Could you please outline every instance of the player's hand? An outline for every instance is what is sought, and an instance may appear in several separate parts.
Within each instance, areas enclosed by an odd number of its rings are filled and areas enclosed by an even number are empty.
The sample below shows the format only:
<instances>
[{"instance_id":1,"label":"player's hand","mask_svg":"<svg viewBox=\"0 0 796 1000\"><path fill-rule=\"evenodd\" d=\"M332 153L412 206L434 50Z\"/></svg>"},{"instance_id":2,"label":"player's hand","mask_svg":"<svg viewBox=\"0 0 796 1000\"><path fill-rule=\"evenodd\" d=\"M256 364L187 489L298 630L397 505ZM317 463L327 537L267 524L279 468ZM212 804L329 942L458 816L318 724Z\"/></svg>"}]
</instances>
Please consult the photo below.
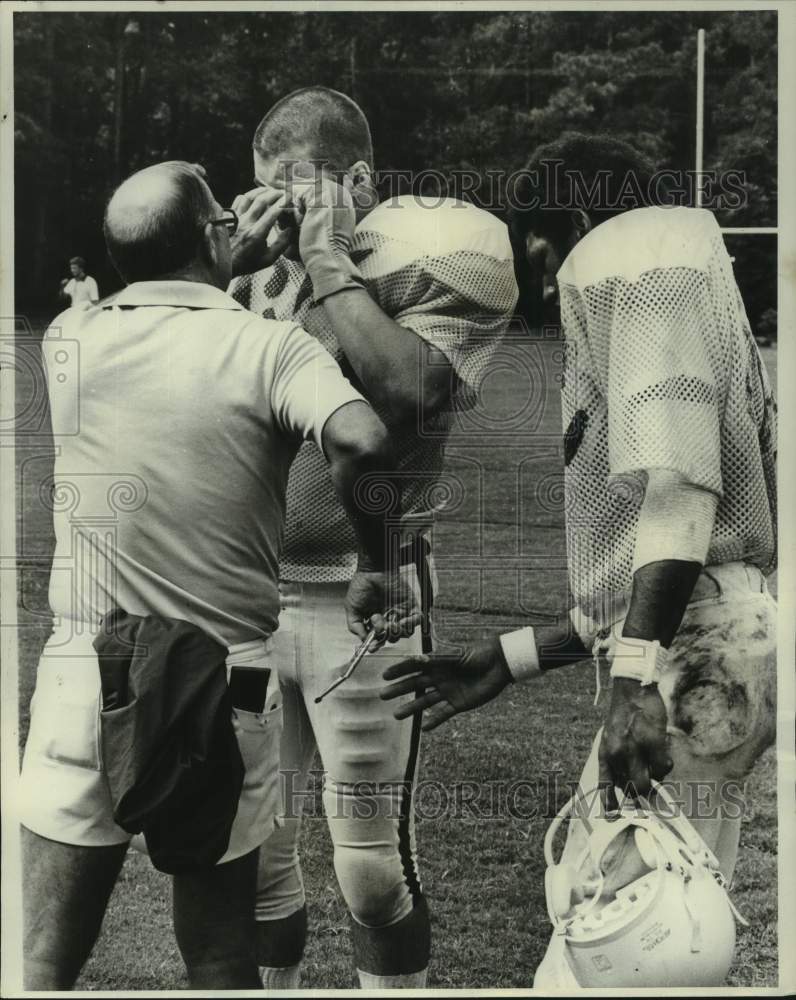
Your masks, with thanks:
<instances>
[{"instance_id":1,"label":"player's hand","mask_svg":"<svg viewBox=\"0 0 796 1000\"><path fill-rule=\"evenodd\" d=\"M259 187L236 197L231 207L238 216L238 229L230 241L232 256L232 277L255 272L273 264L289 245L291 238L290 232L280 232L272 242L268 244L268 236L280 216L286 209L287 199L284 193L274 188Z\"/></svg>"},{"instance_id":2,"label":"player's hand","mask_svg":"<svg viewBox=\"0 0 796 1000\"><path fill-rule=\"evenodd\" d=\"M314 298L318 301L345 288L362 287L362 278L350 259L350 251L356 225L356 213L351 193L344 184L339 184L311 163L298 162L293 167L289 192L299 230L299 250L301 258L313 283Z\"/></svg>"},{"instance_id":3,"label":"player's hand","mask_svg":"<svg viewBox=\"0 0 796 1000\"><path fill-rule=\"evenodd\" d=\"M428 656L416 656L388 667L383 674L385 680L396 681L382 689L379 696L385 701L415 692L417 698L394 711L395 719L401 719L428 710L422 728L426 731L432 730L458 713L476 708L494 699L512 679L504 657L499 639L495 637L451 654L438 653Z\"/></svg>"},{"instance_id":4,"label":"player's hand","mask_svg":"<svg viewBox=\"0 0 796 1000\"><path fill-rule=\"evenodd\" d=\"M664 702L655 684L643 686L636 680L618 677L613 679L611 700L599 747L600 784L604 803L608 811L619 808L615 788L632 797L650 795L652 778L660 782L671 769L670 741L667 732L667 714Z\"/></svg>"},{"instance_id":5,"label":"player's hand","mask_svg":"<svg viewBox=\"0 0 796 1000\"><path fill-rule=\"evenodd\" d=\"M341 255L349 252L356 225L356 215L352 197L347 189L322 173L316 171L315 179L305 183L294 175L292 198L297 211L297 220L300 227L299 240L299 250L306 267L318 255Z\"/></svg>"},{"instance_id":6,"label":"player's hand","mask_svg":"<svg viewBox=\"0 0 796 1000\"><path fill-rule=\"evenodd\" d=\"M348 629L359 638L364 639L370 627L375 631L377 640L381 643L385 641L394 642L403 637L411 635L421 620L422 616L413 590L407 578L399 572L374 571L359 567L350 582L345 601Z\"/></svg>"}]
</instances>

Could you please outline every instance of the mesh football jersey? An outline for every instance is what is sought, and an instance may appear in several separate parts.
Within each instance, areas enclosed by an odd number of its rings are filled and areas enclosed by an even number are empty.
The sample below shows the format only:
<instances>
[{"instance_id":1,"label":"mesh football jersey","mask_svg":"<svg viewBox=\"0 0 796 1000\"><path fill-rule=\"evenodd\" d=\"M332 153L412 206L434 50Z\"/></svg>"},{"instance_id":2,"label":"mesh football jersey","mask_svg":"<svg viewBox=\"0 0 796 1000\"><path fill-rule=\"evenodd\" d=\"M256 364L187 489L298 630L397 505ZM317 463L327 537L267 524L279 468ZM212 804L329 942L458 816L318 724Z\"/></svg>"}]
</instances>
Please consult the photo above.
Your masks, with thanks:
<instances>
[{"instance_id":1,"label":"mesh football jersey","mask_svg":"<svg viewBox=\"0 0 796 1000\"><path fill-rule=\"evenodd\" d=\"M492 215L470 204L447 199L429 205L410 196L399 196L378 206L357 225L350 256L363 277L368 292L388 316L444 353L457 373L460 388L452 406L469 406L486 366L511 318L518 294L514 273L512 251L506 226ZM317 446L303 444L292 466L288 483L286 529L280 571L284 579L311 582L338 582L350 579L356 564L356 542L347 517L335 493L325 459ZM363 390L335 337L324 310L313 301L311 281L301 262L279 258L271 268L237 279L229 291L238 302L266 318L290 320L299 324L332 353L353 385ZM419 428L410 426L391 435L402 480L402 516L422 518L435 508L434 495L441 468L452 411L438 413ZM379 412L379 399L371 398L372 405Z\"/></svg>"},{"instance_id":2,"label":"mesh football jersey","mask_svg":"<svg viewBox=\"0 0 796 1000\"><path fill-rule=\"evenodd\" d=\"M776 406L765 368L754 340L719 227L711 213L702 209L650 207L629 211L599 225L576 245L557 274L566 348L562 406L564 437L568 559L573 596L588 614L603 622L615 616L616 602L629 593L637 523L646 483L645 469L662 468L676 471L689 481L720 496L706 564L743 560L771 573L776 561Z\"/></svg>"}]
</instances>

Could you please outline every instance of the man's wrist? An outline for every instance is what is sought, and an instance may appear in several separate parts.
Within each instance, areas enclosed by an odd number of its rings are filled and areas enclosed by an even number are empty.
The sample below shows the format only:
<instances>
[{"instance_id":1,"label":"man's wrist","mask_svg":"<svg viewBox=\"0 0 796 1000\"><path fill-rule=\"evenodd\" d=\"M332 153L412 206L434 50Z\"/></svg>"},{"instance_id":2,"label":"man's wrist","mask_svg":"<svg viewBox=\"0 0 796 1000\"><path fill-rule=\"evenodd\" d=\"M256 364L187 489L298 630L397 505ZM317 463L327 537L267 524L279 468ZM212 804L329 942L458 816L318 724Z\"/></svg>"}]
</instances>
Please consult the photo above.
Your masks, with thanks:
<instances>
[{"instance_id":1,"label":"man's wrist","mask_svg":"<svg viewBox=\"0 0 796 1000\"><path fill-rule=\"evenodd\" d=\"M304 261L306 269L312 283L314 300L319 303L328 297L344 290L365 288L365 283L360 272L346 253L338 253L330 248L325 252L315 253Z\"/></svg>"},{"instance_id":2,"label":"man's wrist","mask_svg":"<svg viewBox=\"0 0 796 1000\"><path fill-rule=\"evenodd\" d=\"M652 641L623 635L617 639L613 653L610 674L613 679L624 679L638 682L642 686L648 686L659 682L668 661L668 651L656 640Z\"/></svg>"},{"instance_id":3,"label":"man's wrist","mask_svg":"<svg viewBox=\"0 0 796 1000\"><path fill-rule=\"evenodd\" d=\"M538 653L534 629L530 627L526 627L519 630L501 635L499 639L499 643L507 669L513 681L521 681L539 674L540 670Z\"/></svg>"}]
</instances>

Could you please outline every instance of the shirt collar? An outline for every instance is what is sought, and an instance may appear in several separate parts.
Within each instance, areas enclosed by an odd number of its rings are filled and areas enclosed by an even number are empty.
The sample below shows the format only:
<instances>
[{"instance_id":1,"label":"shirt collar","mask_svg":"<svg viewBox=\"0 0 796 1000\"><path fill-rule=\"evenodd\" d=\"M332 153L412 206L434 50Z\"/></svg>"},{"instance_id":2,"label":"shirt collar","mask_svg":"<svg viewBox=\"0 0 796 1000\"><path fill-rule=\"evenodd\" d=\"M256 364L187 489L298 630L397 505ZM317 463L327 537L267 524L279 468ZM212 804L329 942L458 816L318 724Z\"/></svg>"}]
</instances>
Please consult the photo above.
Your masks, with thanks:
<instances>
[{"instance_id":1,"label":"shirt collar","mask_svg":"<svg viewBox=\"0 0 796 1000\"><path fill-rule=\"evenodd\" d=\"M243 310L243 307L225 292L207 283L182 280L167 280L163 281L144 281L132 283L102 305L103 309L119 306L135 307L144 306L165 306L198 309L218 309Z\"/></svg>"}]
</instances>

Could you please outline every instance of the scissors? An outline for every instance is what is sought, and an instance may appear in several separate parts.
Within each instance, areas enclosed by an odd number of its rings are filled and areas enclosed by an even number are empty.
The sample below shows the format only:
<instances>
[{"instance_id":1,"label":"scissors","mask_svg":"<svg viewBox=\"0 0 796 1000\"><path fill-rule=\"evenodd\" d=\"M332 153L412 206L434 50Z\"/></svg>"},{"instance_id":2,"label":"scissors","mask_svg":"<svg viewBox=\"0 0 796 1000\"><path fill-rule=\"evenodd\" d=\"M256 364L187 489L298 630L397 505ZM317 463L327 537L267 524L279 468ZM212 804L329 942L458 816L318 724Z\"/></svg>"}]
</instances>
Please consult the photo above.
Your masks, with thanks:
<instances>
[{"instance_id":1,"label":"scissors","mask_svg":"<svg viewBox=\"0 0 796 1000\"><path fill-rule=\"evenodd\" d=\"M320 703L328 694L340 685L352 675L361 661L375 643L376 636L375 631L371 629L362 642L356 649L344 673L333 681L330 686L326 689L313 700L316 704Z\"/></svg>"}]
</instances>

